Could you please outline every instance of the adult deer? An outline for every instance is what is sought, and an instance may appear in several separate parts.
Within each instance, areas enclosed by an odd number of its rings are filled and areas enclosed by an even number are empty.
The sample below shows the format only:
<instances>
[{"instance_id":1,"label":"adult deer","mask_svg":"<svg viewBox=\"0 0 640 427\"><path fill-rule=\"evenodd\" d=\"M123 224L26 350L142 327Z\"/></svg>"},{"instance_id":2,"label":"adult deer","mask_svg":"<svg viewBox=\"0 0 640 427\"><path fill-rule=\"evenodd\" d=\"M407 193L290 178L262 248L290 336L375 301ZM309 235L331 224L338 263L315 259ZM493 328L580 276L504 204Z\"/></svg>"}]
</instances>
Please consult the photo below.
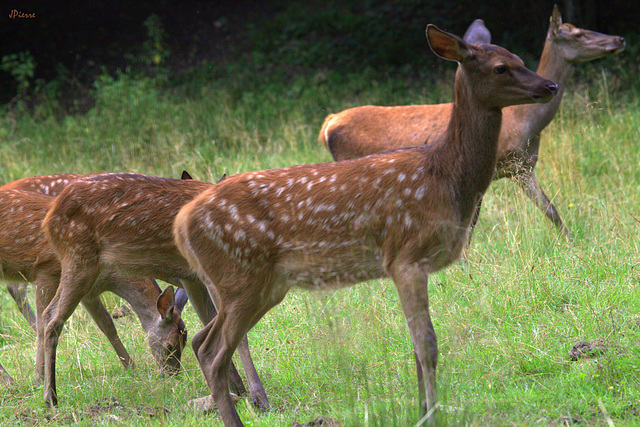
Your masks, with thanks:
<instances>
[{"instance_id":1,"label":"adult deer","mask_svg":"<svg viewBox=\"0 0 640 427\"><path fill-rule=\"evenodd\" d=\"M55 294L60 280L61 266L59 261L45 237L41 224L54 199L35 192L7 189L0 189L0 238L0 280L12 282L28 281L34 283L36 291L38 349L36 358L37 376L42 378L44 354L43 339L44 333L42 313ZM186 302L186 294L182 293L175 298L173 287L168 287L163 293L154 279L142 278L124 280L112 271L104 270L101 274L97 286L83 296L82 304L102 331L106 335L125 367L132 366L133 362L119 338L111 317L98 296L105 291L110 291L127 300L138 317L146 333L151 352L161 369L172 372L179 370L182 351L186 343L186 330L180 314Z\"/></svg>"},{"instance_id":2,"label":"adult deer","mask_svg":"<svg viewBox=\"0 0 640 427\"><path fill-rule=\"evenodd\" d=\"M557 209L542 190L534 171L538 158L541 131L551 122L559 107L565 87L565 82L570 76L576 63L590 61L623 51L626 43L623 38L578 28L568 23L563 23L558 7L554 6L547 35L537 73L558 83L560 91L553 101L546 104L533 104L508 107L503 112L503 123L499 138L497 166L494 179L509 178L516 182L563 235L572 240L571 233L562 221ZM329 149L335 160L351 159L390 149L433 143L445 132L451 114L452 104L398 106L394 107L365 106L352 108L326 117L317 139ZM491 37L487 31L471 43L488 43L485 37ZM474 38L481 31L480 23L475 22Z\"/></svg>"},{"instance_id":3,"label":"adult deer","mask_svg":"<svg viewBox=\"0 0 640 427\"><path fill-rule=\"evenodd\" d=\"M454 104L448 129L439 141L429 146L395 150L349 161L315 164L236 175L205 191L183 207L175 220L174 235L179 249L207 285L219 311L219 315L191 340L212 395L227 426L242 425L229 394L228 371L235 346L266 312L280 302L291 287L334 288L383 277L391 277L396 285L414 345L421 406L429 420L435 420L437 344L429 313L427 276L457 259L467 239L469 225L477 204L493 177L503 107L530 102L549 102L557 91L557 85L527 69L519 58L500 47L492 45L476 47L429 24L426 33L430 48L441 58L459 62L454 87Z\"/></svg>"},{"instance_id":4,"label":"adult deer","mask_svg":"<svg viewBox=\"0 0 640 427\"><path fill-rule=\"evenodd\" d=\"M153 277L183 286L203 325L209 323L217 313L206 288L175 246L172 233L173 221L180 208L200 193L216 185L194 180L181 180L133 174L100 174L70 183L55 200L43 223L43 228L62 265L62 275L58 291L43 315L47 322L44 337L45 359L45 401L52 405L57 404L55 381L55 355L58 337L65 323L85 294L93 292L102 270L116 271L122 277ZM266 394L253 364L246 336L238 350L248 381L253 403L263 410L269 406ZM242 381L234 367L232 379L234 391L244 392ZM213 404L208 398L198 405L206 409Z\"/></svg>"},{"instance_id":5,"label":"adult deer","mask_svg":"<svg viewBox=\"0 0 640 427\"><path fill-rule=\"evenodd\" d=\"M0 190L5 190L9 189L29 191L43 194L55 197L71 181L87 176L78 174L56 174L49 175L30 177L20 179L1 186ZM9 293L16 303L20 311L27 321L32 329L36 332L36 317L27 299L27 284L23 282L7 283L6 286Z\"/></svg>"}]
</instances>

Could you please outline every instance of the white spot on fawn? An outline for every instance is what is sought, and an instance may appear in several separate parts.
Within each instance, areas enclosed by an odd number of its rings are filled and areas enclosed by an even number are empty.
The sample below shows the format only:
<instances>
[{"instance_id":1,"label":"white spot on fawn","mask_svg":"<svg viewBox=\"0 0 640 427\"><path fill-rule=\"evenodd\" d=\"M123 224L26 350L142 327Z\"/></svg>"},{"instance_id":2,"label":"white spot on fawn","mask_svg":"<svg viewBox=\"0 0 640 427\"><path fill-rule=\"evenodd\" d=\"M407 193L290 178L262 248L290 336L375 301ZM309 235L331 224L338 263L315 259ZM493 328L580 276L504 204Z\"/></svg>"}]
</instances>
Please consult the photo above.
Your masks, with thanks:
<instances>
[{"instance_id":1,"label":"white spot on fawn","mask_svg":"<svg viewBox=\"0 0 640 427\"><path fill-rule=\"evenodd\" d=\"M235 240L239 242L239 241L244 240L246 236L246 232L244 230L240 229L236 231L234 235Z\"/></svg>"},{"instance_id":2,"label":"white spot on fawn","mask_svg":"<svg viewBox=\"0 0 640 427\"><path fill-rule=\"evenodd\" d=\"M405 212L405 214L404 223L406 228L410 228L411 227L413 222L408 212Z\"/></svg>"}]
</instances>

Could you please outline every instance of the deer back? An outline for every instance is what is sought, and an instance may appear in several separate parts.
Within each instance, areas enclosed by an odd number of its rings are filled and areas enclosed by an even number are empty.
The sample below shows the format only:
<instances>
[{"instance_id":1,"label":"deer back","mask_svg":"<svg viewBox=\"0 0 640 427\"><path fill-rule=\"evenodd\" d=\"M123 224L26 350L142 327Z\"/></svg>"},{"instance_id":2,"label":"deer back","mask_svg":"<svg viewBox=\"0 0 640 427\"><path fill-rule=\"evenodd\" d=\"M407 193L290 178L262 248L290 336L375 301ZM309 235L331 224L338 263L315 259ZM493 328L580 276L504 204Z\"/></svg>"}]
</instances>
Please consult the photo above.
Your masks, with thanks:
<instances>
[{"instance_id":1,"label":"deer back","mask_svg":"<svg viewBox=\"0 0 640 427\"><path fill-rule=\"evenodd\" d=\"M200 270L225 271L231 265L238 264L255 271L270 270L276 262L275 271L282 270L288 285L311 286L334 286L362 281L384 276L385 256L391 256L396 248L407 246L410 239L438 241L442 237L432 228L465 227L465 220L449 207L455 200L455 192L446 185L425 185L426 176L431 175L434 180L446 179L448 172L437 166L426 166L415 149L384 153L353 161L299 166L232 176L198 196L181 210L174 227L177 244L185 240L183 234L188 230L190 244L203 246L183 247L182 254L212 253L206 260L189 258L191 265ZM422 223L431 223L434 227L421 229ZM208 262L208 267L200 266L199 262Z\"/></svg>"},{"instance_id":2,"label":"deer back","mask_svg":"<svg viewBox=\"0 0 640 427\"><path fill-rule=\"evenodd\" d=\"M28 177L13 181L0 187L0 189L14 189L35 192L54 197L58 195L70 182L89 176L90 175L72 174L55 174L51 175Z\"/></svg>"},{"instance_id":3,"label":"deer back","mask_svg":"<svg viewBox=\"0 0 640 427\"><path fill-rule=\"evenodd\" d=\"M50 208L53 198L40 194L26 191L7 189L0 189L0 241L0 279L13 282L32 281L36 279L37 266L46 266L51 270L51 274L59 276L60 270L56 255L51 249L41 228L41 223Z\"/></svg>"},{"instance_id":4,"label":"deer back","mask_svg":"<svg viewBox=\"0 0 640 427\"><path fill-rule=\"evenodd\" d=\"M467 45L459 38L430 27L432 48L441 56L461 63L454 87L454 110L444 137L434 145L394 150L349 161L310 165L235 175L199 195L182 209L176 220L174 233L181 251L199 271L225 271L231 263L253 270L272 269L292 284L332 285L367 280L388 274L387 267L398 255L422 263L431 271L444 267L457 257L466 239L469 224L478 200L489 184L495 167L497 139L501 121L501 108L506 105L530 102L549 102L558 87L527 69L519 58L496 45L479 48ZM209 257L197 256L206 253L216 254Z\"/></svg>"},{"instance_id":5,"label":"deer back","mask_svg":"<svg viewBox=\"0 0 640 427\"><path fill-rule=\"evenodd\" d=\"M329 115L322 126L318 139L331 153L334 160L343 160L352 159L392 149L410 147L432 143L443 135L450 120L452 103L444 104L400 106L385 107L377 106L365 106L348 109L336 114Z\"/></svg>"},{"instance_id":6,"label":"deer back","mask_svg":"<svg viewBox=\"0 0 640 427\"><path fill-rule=\"evenodd\" d=\"M518 174L517 164L524 162L528 168L534 167L537 159L540 132L550 123L558 109L564 88L564 81L570 73L573 63L589 61L608 55L620 53L626 46L622 37L603 34L578 28L562 21L558 7L555 5L537 73L541 76L552 80L560 86L559 94L548 104L531 104L507 107L503 111L503 122L498 144L496 178ZM390 149L413 146L422 143L431 144L445 132L451 110L451 104L432 105L416 105L393 107L379 107L367 106L351 108L326 117L318 138L329 150L335 160L351 159ZM490 38L487 30L474 21L468 31L472 38L487 43ZM417 124L421 120L421 130Z\"/></svg>"},{"instance_id":7,"label":"deer back","mask_svg":"<svg viewBox=\"0 0 640 427\"><path fill-rule=\"evenodd\" d=\"M183 273L188 275L190 271L181 257L176 252L171 232L173 220L179 209L197 194L212 185L194 180L183 180L124 173L120 174L101 174L70 183L56 199L43 224L45 231L59 257L85 257L92 256L105 265L116 265L130 276L148 276L163 279L170 279L179 275L170 274L173 266L184 269Z\"/></svg>"}]
</instances>

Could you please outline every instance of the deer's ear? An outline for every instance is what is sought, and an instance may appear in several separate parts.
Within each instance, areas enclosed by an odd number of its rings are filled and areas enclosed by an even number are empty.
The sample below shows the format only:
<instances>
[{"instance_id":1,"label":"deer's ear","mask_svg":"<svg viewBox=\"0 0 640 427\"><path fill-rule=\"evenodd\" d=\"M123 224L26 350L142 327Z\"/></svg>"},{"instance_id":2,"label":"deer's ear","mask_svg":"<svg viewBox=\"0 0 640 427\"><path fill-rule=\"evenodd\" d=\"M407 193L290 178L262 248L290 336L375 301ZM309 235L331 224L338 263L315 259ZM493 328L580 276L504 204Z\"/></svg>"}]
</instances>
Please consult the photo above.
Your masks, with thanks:
<instances>
[{"instance_id":1,"label":"deer's ear","mask_svg":"<svg viewBox=\"0 0 640 427\"><path fill-rule=\"evenodd\" d=\"M157 300L157 308L163 320L171 321L173 316L173 310L175 303L174 293L174 289L172 286L168 286L160 295Z\"/></svg>"},{"instance_id":2,"label":"deer's ear","mask_svg":"<svg viewBox=\"0 0 640 427\"><path fill-rule=\"evenodd\" d=\"M466 43L477 46L491 43L491 35L489 31L486 27L484 21L481 19L475 19L472 23L468 28L463 38Z\"/></svg>"},{"instance_id":3,"label":"deer's ear","mask_svg":"<svg viewBox=\"0 0 640 427\"><path fill-rule=\"evenodd\" d=\"M550 29L553 33L555 35L559 29L560 25L562 25L562 19L560 11L558 6L555 3L552 14L550 18Z\"/></svg>"},{"instance_id":4,"label":"deer's ear","mask_svg":"<svg viewBox=\"0 0 640 427\"><path fill-rule=\"evenodd\" d=\"M184 180L192 180L192 178L190 174L185 170L182 171L181 179Z\"/></svg>"},{"instance_id":5,"label":"deer's ear","mask_svg":"<svg viewBox=\"0 0 640 427\"><path fill-rule=\"evenodd\" d=\"M182 312L188 300L188 296L185 290L181 288L178 288L175 293L175 307L178 311Z\"/></svg>"},{"instance_id":6,"label":"deer's ear","mask_svg":"<svg viewBox=\"0 0 640 427\"><path fill-rule=\"evenodd\" d=\"M472 50L461 38L452 34L444 32L430 23L427 27L426 32L427 39L430 47L435 54L440 57L447 60L456 61L460 63L464 62L472 56Z\"/></svg>"}]
</instances>

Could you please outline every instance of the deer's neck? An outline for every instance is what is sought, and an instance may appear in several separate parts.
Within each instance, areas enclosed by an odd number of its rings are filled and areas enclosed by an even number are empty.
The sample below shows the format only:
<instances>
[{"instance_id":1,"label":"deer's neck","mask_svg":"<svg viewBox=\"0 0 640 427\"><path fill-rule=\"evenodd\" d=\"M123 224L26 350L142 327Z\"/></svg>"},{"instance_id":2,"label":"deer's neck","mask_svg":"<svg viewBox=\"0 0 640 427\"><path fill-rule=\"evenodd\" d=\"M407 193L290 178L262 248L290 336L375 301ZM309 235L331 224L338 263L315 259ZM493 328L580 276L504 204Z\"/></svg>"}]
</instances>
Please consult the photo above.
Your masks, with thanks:
<instances>
[{"instance_id":1,"label":"deer's neck","mask_svg":"<svg viewBox=\"0 0 640 427\"><path fill-rule=\"evenodd\" d=\"M509 120L509 124L511 128L517 126L522 127L520 133L530 139L539 134L553 119L560 105L565 87L565 82L571 75L573 71L573 65L564 58L560 52L560 48L548 36L546 40L537 70L537 74L550 80L558 84L559 88L558 92L554 98L548 103L539 103L519 105L508 108L505 112L505 120ZM510 120L512 115L515 120Z\"/></svg>"},{"instance_id":2,"label":"deer's neck","mask_svg":"<svg viewBox=\"0 0 640 427\"><path fill-rule=\"evenodd\" d=\"M502 111L498 108L488 108L480 104L473 95L461 72L459 72L454 85L454 100L451 118L446 135L442 143L438 148L443 151L442 156L444 167L449 167L453 174L451 182L457 187L453 189L457 194L460 201L470 205L463 208L464 215L471 215L475 209L477 202L488 187L493 178L497 156L498 140L502 119Z\"/></svg>"},{"instance_id":3,"label":"deer's neck","mask_svg":"<svg viewBox=\"0 0 640 427\"><path fill-rule=\"evenodd\" d=\"M162 293L160 287L151 279L144 279L136 279L136 283L131 286L118 286L111 290L128 302L138 317L142 327L147 334L152 331L157 317L159 316L156 306L157 297Z\"/></svg>"}]
</instances>

